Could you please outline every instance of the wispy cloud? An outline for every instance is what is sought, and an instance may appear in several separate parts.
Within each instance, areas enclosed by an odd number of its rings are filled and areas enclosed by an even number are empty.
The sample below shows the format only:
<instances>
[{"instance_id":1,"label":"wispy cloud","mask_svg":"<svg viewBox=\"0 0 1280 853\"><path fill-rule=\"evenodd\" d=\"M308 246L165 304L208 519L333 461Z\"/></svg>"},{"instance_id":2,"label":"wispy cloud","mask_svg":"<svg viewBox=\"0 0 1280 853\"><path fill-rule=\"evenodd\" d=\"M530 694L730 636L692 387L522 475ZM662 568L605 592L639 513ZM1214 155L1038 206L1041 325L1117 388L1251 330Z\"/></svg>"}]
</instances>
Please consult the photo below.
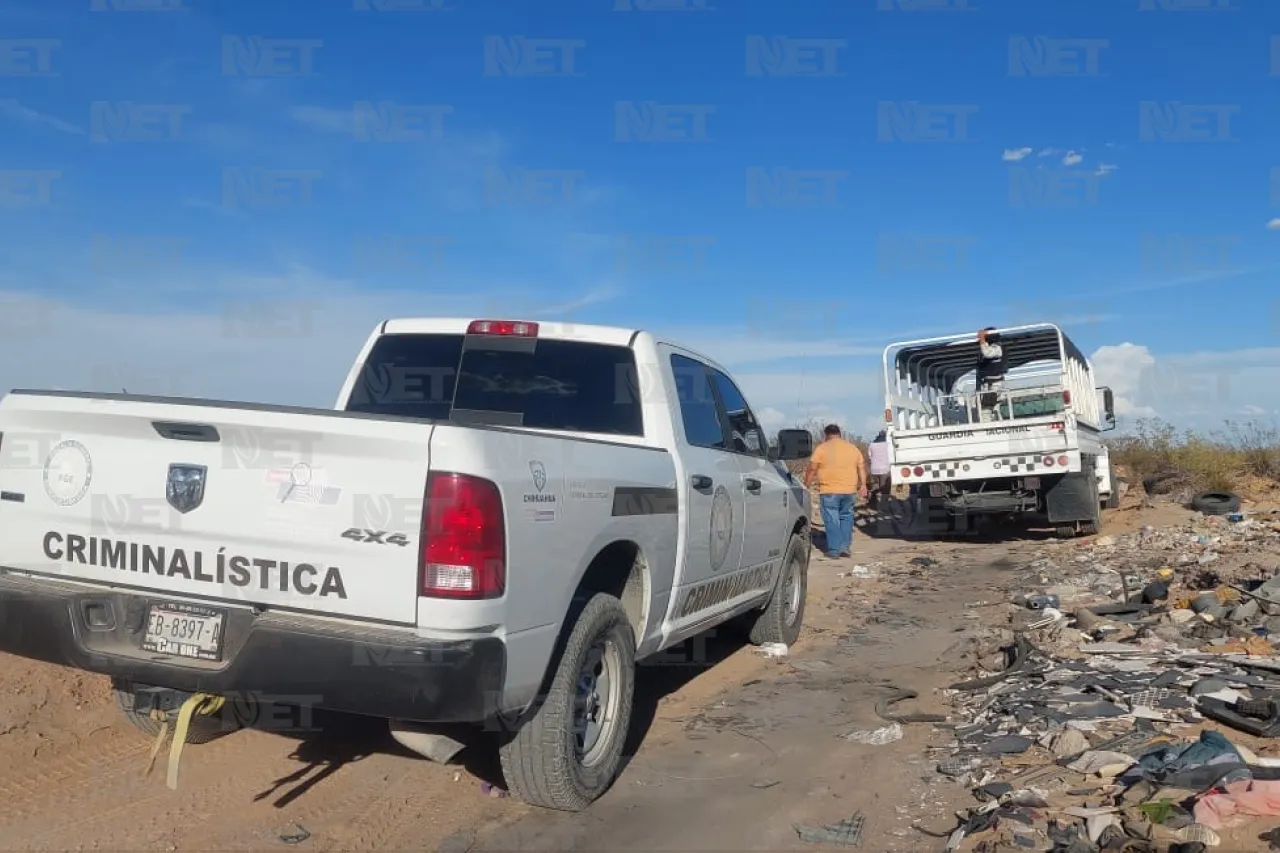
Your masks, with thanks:
<instances>
[{"instance_id":1,"label":"wispy cloud","mask_svg":"<svg viewBox=\"0 0 1280 853\"><path fill-rule=\"evenodd\" d=\"M294 122L319 131L349 135L353 135L355 126L354 119L355 115L352 109L337 109L325 107L300 105L290 109L289 116Z\"/></svg>"},{"instance_id":2,"label":"wispy cloud","mask_svg":"<svg viewBox=\"0 0 1280 853\"><path fill-rule=\"evenodd\" d=\"M1100 163L1094 171L1094 174L1100 177L1106 176L1119 167L1113 164L1112 164Z\"/></svg>"},{"instance_id":3,"label":"wispy cloud","mask_svg":"<svg viewBox=\"0 0 1280 853\"><path fill-rule=\"evenodd\" d=\"M542 310L546 316L552 316L568 314L601 304L615 300L623 295L623 289L611 283L591 289L578 298L561 304L548 306Z\"/></svg>"},{"instance_id":4,"label":"wispy cloud","mask_svg":"<svg viewBox=\"0 0 1280 853\"><path fill-rule=\"evenodd\" d=\"M1084 159L1083 155L1078 152L1073 150L1068 152L1063 158L1062 163L1063 166L1069 167L1077 165L1083 161Z\"/></svg>"},{"instance_id":5,"label":"wispy cloud","mask_svg":"<svg viewBox=\"0 0 1280 853\"><path fill-rule=\"evenodd\" d=\"M1002 160L1006 162L1012 162L1021 161L1032 153L1032 149L1027 147L1016 149L1005 149L1003 152Z\"/></svg>"},{"instance_id":6,"label":"wispy cloud","mask_svg":"<svg viewBox=\"0 0 1280 853\"><path fill-rule=\"evenodd\" d=\"M1280 230L1280 218L1274 218L1267 223L1267 228L1270 230Z\"/></svg>"},{"instance_id":7,"label":"wispy cloud","mask_svg":"<svg viewBox=\"0 0 1280 853\"><path fill-rule=\"evenodd\" d=\"M55 117L37 111L23 105L19 101L12 99L0 100L0 117L17 122L40 126L45 126L63 133L78 135L86 135L86 130Z\"/></svg>"}]
</instances>

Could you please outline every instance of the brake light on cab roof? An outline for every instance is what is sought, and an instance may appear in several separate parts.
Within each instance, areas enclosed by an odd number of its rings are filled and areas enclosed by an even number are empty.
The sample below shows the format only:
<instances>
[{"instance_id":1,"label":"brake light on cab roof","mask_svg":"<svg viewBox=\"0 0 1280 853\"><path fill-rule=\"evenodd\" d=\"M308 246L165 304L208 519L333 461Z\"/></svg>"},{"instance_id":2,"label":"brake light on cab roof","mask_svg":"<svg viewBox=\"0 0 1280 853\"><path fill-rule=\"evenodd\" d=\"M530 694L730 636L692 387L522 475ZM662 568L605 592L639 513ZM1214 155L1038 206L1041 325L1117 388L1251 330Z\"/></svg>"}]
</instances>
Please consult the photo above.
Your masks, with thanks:
<instances>
[{"instance_id":1,"label":"brake light on cab roof","mask_svg":"<svg viewBox=\"0 0 1280 853\"><path fill-rule=\"evenodd\" d=\"M523 321L495 320L474 320L469 325L467 334L518 337L537 337L539 324Z\"/></svg>"}]
</instances>

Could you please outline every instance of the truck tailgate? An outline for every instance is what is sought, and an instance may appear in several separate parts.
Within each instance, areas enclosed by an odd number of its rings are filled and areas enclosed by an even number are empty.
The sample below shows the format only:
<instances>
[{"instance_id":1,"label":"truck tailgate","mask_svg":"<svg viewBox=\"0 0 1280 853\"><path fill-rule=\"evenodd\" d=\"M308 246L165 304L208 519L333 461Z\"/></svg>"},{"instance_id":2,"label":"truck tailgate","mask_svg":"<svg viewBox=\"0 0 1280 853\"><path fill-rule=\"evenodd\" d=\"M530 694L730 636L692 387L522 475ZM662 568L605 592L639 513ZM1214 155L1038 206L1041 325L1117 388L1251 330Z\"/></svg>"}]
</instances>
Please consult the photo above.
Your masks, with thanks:
<instances>
[{"instance_id":1,"label":"truck tailgate","mask_svg":"<svg viewBox=\"0 0 1280 853\"><path fill-rule=\"evenodd\" d=\"M0 405L0 566L81 581L410 625L416 621L419 535L432 426L426 423L346 415L325 410L272 408L247 405L74 395L12 393ZM354 529L375 531L374 535L344 533Z\"/></svg>"}]
</instances>

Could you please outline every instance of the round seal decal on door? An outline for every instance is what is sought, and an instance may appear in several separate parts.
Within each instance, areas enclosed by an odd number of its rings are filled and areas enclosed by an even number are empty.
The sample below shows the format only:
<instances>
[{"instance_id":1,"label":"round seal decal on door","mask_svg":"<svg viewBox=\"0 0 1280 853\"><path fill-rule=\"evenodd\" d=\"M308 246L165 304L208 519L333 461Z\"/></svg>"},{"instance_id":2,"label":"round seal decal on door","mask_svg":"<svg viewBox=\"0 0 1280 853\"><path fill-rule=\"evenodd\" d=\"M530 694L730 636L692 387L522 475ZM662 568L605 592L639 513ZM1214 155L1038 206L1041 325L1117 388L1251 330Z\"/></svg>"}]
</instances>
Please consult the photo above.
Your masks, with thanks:
<instances>
[{"instance_id":1,"label":"round seal decal on door","mask_svg":"<svg viewBox=\"0 0 1280 853\"><path fill-rule=\"evenodd\" d=\"M709 545L711 568L715 571L721 569L728 555L734 527L732 503L726 487L720 486L715 491L711 508Z\"/></svg>"},{"instance_id":2,"label":"round seal decal on door","mask_svg":"<svg viewBox=\"0 0 1280 853\"><path fill-rule=\"evenodd\" d=\"M71 506L81 501L89 490L93 471L90 455L85 447L77 441L67 440L56 445L49 454L43 467L43 482L46 493L53 502L60 506Z\"/></svg>"}]
</instances>

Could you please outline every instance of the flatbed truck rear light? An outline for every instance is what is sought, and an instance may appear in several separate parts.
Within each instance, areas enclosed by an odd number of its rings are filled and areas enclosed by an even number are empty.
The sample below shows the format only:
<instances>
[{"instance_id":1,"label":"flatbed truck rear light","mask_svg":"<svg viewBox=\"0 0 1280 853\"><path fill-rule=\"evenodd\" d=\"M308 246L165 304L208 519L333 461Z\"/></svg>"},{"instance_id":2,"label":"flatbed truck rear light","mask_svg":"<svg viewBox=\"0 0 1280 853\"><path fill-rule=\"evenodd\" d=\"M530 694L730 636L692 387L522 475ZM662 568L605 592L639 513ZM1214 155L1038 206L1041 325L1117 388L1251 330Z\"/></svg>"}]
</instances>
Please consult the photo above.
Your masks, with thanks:
<instances>
[{"instance_id":1,"label":"flatbed truck rear light","mask_svg":"<svg viewBox=\"0 0 1280 853\"><path fill-rule=\"evenodd\" d=\"M516 337L538 337L538 324L524 321L496 320L475 320L469 324L467 334Z\"/></svg>"},{"instance_id":2,"label":"flatbed truck rear light","mask_svg":"<svg viewBox=\"0 0 1280 853\"><path fill-rule=\"evenodd\" d=\"M419 572L421 597L476 600L501 597L505 590L505 522L501 496L496 484L489 480L464 474L434 472L428 475L426 506L424 512Z\"/></svg>"}]
</instances>

